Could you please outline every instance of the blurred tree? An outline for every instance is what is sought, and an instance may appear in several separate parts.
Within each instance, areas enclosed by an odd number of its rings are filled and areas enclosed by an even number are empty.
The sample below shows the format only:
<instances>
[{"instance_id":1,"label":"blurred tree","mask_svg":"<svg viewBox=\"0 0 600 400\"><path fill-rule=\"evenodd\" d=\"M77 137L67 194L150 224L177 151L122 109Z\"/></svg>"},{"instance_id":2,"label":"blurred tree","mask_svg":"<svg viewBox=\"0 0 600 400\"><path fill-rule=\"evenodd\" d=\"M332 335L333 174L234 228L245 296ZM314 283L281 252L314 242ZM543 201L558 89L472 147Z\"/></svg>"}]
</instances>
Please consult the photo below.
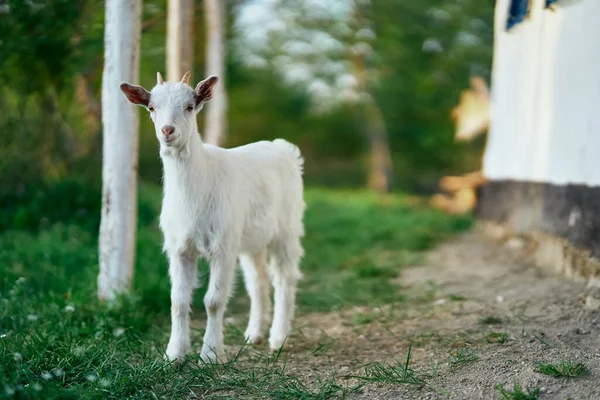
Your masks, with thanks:
<instances>
[{"instance_id":1,"label":"blurred tree","mask_svg":"<svg viewBox=\"0 0 600 400\"><path fill-rule=\"evenodd\" d=\"M253 19L252 15L243 15L241 29L246 40L242 41L240 51L245 60L251 64L265 60L264 65L270 64L292 85L297 87L304 86L312 98L318 112L325 112L338 104L344 104L359 113L364 136L369 147L369 187L381 192L387 192L391 188L393 170L386 126L377 99L372 95L377 66L373 62L374 56L372 42L376 39L372 26L370 1L339 0L332 2L297 2L289 0L282 0L278 2L262 2L264 18ZM258 45L248 43L256 38L262 39ZM246 14L259 12L254 8Z\"/></svg>"},{"instance_id":2,"label":"blurred tree","mask_svg":"<svg viewBox=\"0 0 600 400\"><path fill-rule=\"evenodd\" d=\"M349 52L353 67L353 74L357 82L357 90L363 99L360 103L363 110L365 125L365 133L370 146L370 163L368 185L371 189L381 192L390 192L393 179L392 173L393 168L387 130L384 119L376 98L374 97L369 79L372 74L378 72L369 70L367 63L372 51L368 41L372 41L376 38L371 27L372 23L369 19L371 5L369 0L364 0L360 2L355 2L353 6L354 10L350 24L353 28L355 41Z\"/></svg>"},{"instance_id":3,"label":"blurred tree","mask_svg":"<svg viewBox=\"0 0 600 400\"><path fill-rule=\"evenodd\" d=\"M417 2L403 1L398 3L385 1L373 2L373 16L377 39L374 45L378 59L380 84L376 86L375 94L380 103L390 133L391 145L397 155L394 159L395 170L404 181L403 188L422 190L430 193L436 191L439 178L443 175L470 171L479 167L481 154L482 141L465 144L454 141L454 130L449 113L458 102L460 94L469 84L470 76L477 75L489 80L492 52L493 30L493 3L474 0L463 0L459 2L436 0L421 0Z\"/></svg>"},{"instance_id":4,"label":"blurred tree","mask_svg":"<svg viewBox=\"0 0 600 400\"><path fill-rule=\"evenodd\" d=\"M42 3L26 2L19 0L8 0L0 3L0 79L2 85L0 92L0 107L2 111L0 126L3 142L0 152L0 175L2 179L1 192L23 192L28 185L36 185L48 178L55 178L64 174L68 163L82 156L86 151L85 140L87 131L73 129L69 121L71 112L76 113L77 104L65 109L60 102L71 101L73 84L71 78L83 64L80 52L81 39L88 26L88 19L84 17L92 6L92 1L49 0ZM53 18L59 14L60 18Z\"/></svg>"},{"instance_id":5,"label":"blurred tree","mask_svg":"<svg viewBox=\"0 0 600 400\"><path fill-rule=\"evenodd\" d=\"M132 283L135 252L135 242L137 219L138 122L138 112L137 107L127 102L119 87L122 81L137 83L139 70L139 45L140 41L142 4L141 0L106 0L104 72L102 80L103 168L102 209L99 242L99 256L98 297L102 300L112 300L118 294L125 292Z\"/></svg>"},{"instance_id":6,"label":"blurred tree","mask_svg":"<svg viewBox=\"0 0 600 400\"><path fill-rule=\"evenodd\" d=\"M195 2L192 0L168 0L168 7L167 38L167 80L178 82L187 71L191 71L193 67L194 36L193 32L195 8Z\"/></svg>"},{"instance_id":7,"label":"blurred tree","mask_svg":"<svg viewBox=\"0 0 600 400\"><path fill-rule=\"evenodd\" d=\"M387 132L374 137L389 138L394 157L394 169L402 188L433 191L440 176L448 170L472 168L474 160L469 147L455 143L449 114L472 73L488 77L491 58L493 4L483 3L476 0L463 0L459 3L441 0L397 1L335 0L331 1L313 0L307 2L255 0L240 7L237 18L236 53L247 67L273 69L290 88L310 95L313 110L323 116L338 105L347 110L348 118L352 118L352 110L362 112L358 121L372 139L374 131ZM371 171L384 171L386 162L384 150L370 158ZM364 102L377 106L383 118L377 123L377 112L365 112ZM366 91L360 88L360 68L365 72ZM340 143L331 141L328 148L336 148ZM370 148L385 149L383 145ZM379 142L371 139L366 144Z\"/></svg>"},{"instance_id":8,"label":"blurred tree","mask_svg":"<svg viewBox=\"0 0 600 400\"><path fill-rule=\"evenodd\" d=\"M226 28L225 23L225 3L221 0L204 0L205 7L207 44L206 49L206 75L218 75L219 81L215 88L215 92L212 99L207 105L208 109L206 114L205 137L206 142L211 144L220 145L223 143L227 129L227 122L226 118L227 108L227 97L225 89L225 60L226 56L225 37Z\"/></svg>"}]
</instances>

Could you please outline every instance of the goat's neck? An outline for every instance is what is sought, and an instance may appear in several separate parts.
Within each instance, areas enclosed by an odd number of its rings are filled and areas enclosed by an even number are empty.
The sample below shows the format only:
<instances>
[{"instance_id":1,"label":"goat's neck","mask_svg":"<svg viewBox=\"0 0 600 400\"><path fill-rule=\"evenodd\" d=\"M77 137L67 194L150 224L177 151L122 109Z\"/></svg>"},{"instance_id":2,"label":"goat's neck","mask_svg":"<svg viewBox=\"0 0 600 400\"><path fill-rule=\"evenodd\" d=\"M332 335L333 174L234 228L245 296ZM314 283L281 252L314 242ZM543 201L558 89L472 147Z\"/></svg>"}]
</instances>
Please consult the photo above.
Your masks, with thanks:
<instances>
[{"instance_id":1,"label":"goat's neck","mask_svg":"<svg viewBox=\"0 0 600 400\"><path fill-rule=\"evenodd\" d=\"M163 162L164 174L164 183L165 195L183 196L185 197L190 196L197 199L200 193L209 189L209 181L211 174L209 170L211 168L210 155L205 149L195 126L193 131L187 143L179 149L169 148L165 148L161 149L161 158Z\"/></svg>"}]
</instances>

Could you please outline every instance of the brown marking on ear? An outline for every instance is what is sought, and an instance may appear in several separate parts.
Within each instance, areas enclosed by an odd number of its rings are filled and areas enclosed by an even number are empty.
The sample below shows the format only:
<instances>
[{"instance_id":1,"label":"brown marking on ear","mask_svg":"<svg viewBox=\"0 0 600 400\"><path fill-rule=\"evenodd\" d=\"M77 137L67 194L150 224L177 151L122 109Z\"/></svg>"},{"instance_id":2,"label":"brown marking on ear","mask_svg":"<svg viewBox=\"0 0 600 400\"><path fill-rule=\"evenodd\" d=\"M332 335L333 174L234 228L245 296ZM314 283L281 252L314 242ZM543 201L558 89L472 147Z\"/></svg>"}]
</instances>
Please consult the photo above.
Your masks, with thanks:
<instances>
[{"instance_id":1,"label":"brown marking on ear","mask_svg":"<svg viewBox=\"0 0 600 400\"><path fill-rule=\"evenodd\" d=\"M211 99L213 94L213 89L214 85L218 82L218 77L213 75L200 82L196 87L194 91L194 95L196 106Z\"/></svg>"},{"instance_id":2,"label":"brown marking on ear","mask_svg":"<svg viewBox=\"0 0 600 400\"><path fill-rule=\"evenodd\" d=\"M157 72L157 84L161 85L164 84L164 81L161 74L159 73L161 72Z\"/></svg>"},{"instance_id":3,"label":"brown marking on ear","mask_svg":"<svg viewBox=\"0 0 600 400\"><path fill-rule=\"evenodd\" d=\"M150 94L147 90L140 86L136 85L131 85L127 83L122 83L120 86L121 91L123 92L126 97L131 103L141 105L147 107L149 103L150 98Z\"/></svg>"},{"instance_id":4,"label":"brown marking on ear","mask_svg":"<svg viewBox=\"0 0 600 400\"><path fill-rule=\"evenodd\" d=\"M187 71L184 75L181 81L181 83L184 83L189 85L189 81L191 76L191 72L189 71Z\"/></svg>"}]
</instances>

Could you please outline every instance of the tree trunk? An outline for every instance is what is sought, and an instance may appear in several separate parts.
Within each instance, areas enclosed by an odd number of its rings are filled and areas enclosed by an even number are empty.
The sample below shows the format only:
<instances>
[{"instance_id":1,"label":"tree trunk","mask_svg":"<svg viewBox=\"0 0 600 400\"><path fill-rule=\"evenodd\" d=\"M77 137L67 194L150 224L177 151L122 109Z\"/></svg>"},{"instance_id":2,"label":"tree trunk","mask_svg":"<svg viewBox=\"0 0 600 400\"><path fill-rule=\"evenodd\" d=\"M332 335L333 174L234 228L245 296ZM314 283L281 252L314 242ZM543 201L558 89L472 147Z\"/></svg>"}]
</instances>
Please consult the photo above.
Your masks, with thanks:
<instances>
[{"instance_id":1,"label":"tree trunk","mask_svg":"<svg viewBox=\"0 0 600 400\"><path fill-rule=\"evenodd\" d=\"M187 71L191 71L193 67L193 60L194 38L193 31L194 9L194 0L169 0L168 5L167 36L167 79L170 81L180 81L183 76Z\"/></svg>"},{"instance_id":2,"label":"tree trunk","mask_svg":"<svg viewBox=\"0 0 600 400\"><path fill-rule=\"evenodd\" d=\"M113 300L115 296L128 290L132 281L135 256L135 242L137 218L137 177L138 155L138 110L125 99L118 86L124 81L137 83L139 70L139 48L142 4L141 0L107 0L105 19L105 58L102 85L103 164L102 172L103 184L101 221L99 243L99 256L100 272L98 278L98 297L103 300Z\"/></svg>"},{"instance_id":3,"label":"tree trunk","mask_svg":"<svg viewBox=\"0 0 600 400\"><path fill-rule=\"evenodd\" d=\"M374 97L370 94L367 82L367 69L364 60L364 55L359 52L352 54L352 59L354 74L357 80L359 89L365 94L366 99L363 104L362 108L365 120L365 131L370 147L370 155L368 184L369 188L381 193L385 193L391 191L391 184L393 180L393 167L389 145L387 131L381 110Z\"/></svg>"},{"instance_id":4,"label":"tree trunk","mask_svg":"<svg viewBox=\"0 0 600 400\"><path fill-rule=\"evenodd\" d=\"M215 87L212 99L207 104L206 124L204 136L207 143L216 145L220 145L224 142L226 131L226 119L227 101L225 89L225 45L224 41L225 31L225 14L224 1L220 0L204 0L207 26L207 34L208 42L206 50L206 75L218 75L219 81Z\"/></svg>"},{"instance_id":5,"label":"tree trunk","mask_svg":"<svg viewBox=\"0 0 600 400\"><path fill-rule=\"evenodd\" d=\"M391 189L393 174L393 168L385 123L379 106L372 100L365 105L365 114L367 135L369 139L370 147L370 169L368 181L368 187L381 193L388 193Z\"/></svg>"},{"instance_id":6,"label":"tree trunk","mask_svg":"<svg viewBox=\"0 0 600 400\"><path fill-rule=\"evenodd\" d=\"M76 157L77 139L73 133L70 126L65 119L60 109L59 104L58 96L54 87L50 87L43 92L41 104L49 119L48 121L53 128L55 133L55 139L56 143L60 148L60 154L62 159L70 161Z\"/></svg>"},{"instance_id":7,"label":"tree trunk","mask_svg":"<svg viewBox=\"0 0 600 400\"><path fill-rule=\"evenodd\" d=\"M75 74L75 97L79 104L83 105L85 109L85 121L88 137L96 137L100 130L101 122L101 106L99 101L94 96L90 81L87 76L81 73ZM86 153L90 150L86 147L85 152Z\"/></svg>"}]
</instances>

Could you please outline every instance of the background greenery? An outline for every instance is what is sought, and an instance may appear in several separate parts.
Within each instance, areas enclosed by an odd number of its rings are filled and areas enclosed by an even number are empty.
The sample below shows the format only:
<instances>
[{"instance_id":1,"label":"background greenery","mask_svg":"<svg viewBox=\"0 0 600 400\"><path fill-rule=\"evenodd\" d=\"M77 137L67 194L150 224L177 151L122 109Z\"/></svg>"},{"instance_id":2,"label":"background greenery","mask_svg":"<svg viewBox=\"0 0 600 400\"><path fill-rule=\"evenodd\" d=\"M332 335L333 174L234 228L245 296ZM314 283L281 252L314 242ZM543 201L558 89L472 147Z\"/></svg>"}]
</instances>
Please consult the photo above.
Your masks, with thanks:
<instances>
[{"instance_id":1,"label":"background greenery","mask_svg":"<svg viewBox=\"0 0 600 400\"><path fill-rule=\"evenodd\" d=\"M31 187L76 175L99 187L101 154L100 93L102 72L104 3L98 0L46 0L29 3L18 0L4 0L11 12L0 14L0 110L0 134L3 140L0 150L0 188L4 193L23 194ZM382 110L390 141L398 189L429 193L435 190L439 177L448 173L466 172L478 167L481 143L458 144L453 141L453 127L449 112L458 101L459 93L468 87L471 74L489 77L492 48L492 2L473 0L452 1L438 0L389 0L372 2L369 18L376 36L372 44L379 78L373 92ZM283 137L298 143L307 159L307 183L329 186L362 186L365 182L368 148L360 120L352 106L339 104L325 112L313 113L307 88L285 85L280 74L268 64L265 68L248 68L236 55L232 44L227 56L227 90L229 99L227 147L262 139ZM166 0L145 0L143 8L140 83L148 88L154 85L156 71L165 71ZM149 120L140 108L140 176L143 181L160 182L160 164L157 159L157 144ZM198 1L195 18L195 60L193 76L197 81L204 75L204 23L202 3ZM227 1L229 40L235 42L235 9L246 1ZM425 41L433 39L441 47L424 52Z\"/></svg>"}]
</instances>

